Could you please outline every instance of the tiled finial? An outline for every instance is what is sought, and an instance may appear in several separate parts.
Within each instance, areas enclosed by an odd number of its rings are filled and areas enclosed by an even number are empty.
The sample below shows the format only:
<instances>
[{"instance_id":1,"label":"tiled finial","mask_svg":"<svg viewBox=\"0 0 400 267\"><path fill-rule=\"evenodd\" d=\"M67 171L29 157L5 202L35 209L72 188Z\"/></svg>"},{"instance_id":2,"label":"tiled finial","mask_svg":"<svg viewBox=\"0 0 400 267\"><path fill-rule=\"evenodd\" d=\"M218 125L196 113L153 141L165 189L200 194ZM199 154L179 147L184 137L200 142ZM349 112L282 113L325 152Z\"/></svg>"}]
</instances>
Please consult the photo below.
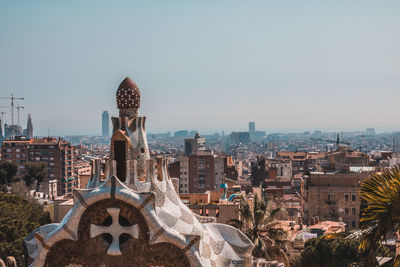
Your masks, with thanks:
<instances>
[{"instance_id":1,"label":"tiled finial","mask_svg":"<svg viewBox=\"0 0 400 267\"><path fill-rule=\"evenodd\" d=\"M137 116L137 111L140 107L140 99L141 95L138 87L135 82L134 82L127 76L120 84L116 93L117 106L120 111L120 117L127 117L132 118Z\"/></svg>"}]
</instances>

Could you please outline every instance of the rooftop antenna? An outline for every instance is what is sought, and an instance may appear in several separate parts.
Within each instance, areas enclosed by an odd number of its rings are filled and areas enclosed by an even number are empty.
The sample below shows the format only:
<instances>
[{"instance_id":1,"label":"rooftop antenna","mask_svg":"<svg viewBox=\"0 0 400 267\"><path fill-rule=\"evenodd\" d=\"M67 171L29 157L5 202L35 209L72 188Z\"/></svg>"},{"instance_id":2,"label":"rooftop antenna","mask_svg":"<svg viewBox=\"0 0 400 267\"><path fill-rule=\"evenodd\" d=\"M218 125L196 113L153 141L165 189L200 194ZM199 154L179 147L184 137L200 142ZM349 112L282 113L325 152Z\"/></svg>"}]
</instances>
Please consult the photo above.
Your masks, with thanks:
<instances>
[{"instance_id":1,"label":"rooftop antenna","mask_svg":"<svg viewBox=\"0 0 400 267\"><path fill-rule=\"evenodd\" d=\"M14 97L12 93L11 96L12 97L0 97L0 99L11 99L11 125L14 125L14 100L24 100L24 97Z\"/></svg>"}]
</instances>

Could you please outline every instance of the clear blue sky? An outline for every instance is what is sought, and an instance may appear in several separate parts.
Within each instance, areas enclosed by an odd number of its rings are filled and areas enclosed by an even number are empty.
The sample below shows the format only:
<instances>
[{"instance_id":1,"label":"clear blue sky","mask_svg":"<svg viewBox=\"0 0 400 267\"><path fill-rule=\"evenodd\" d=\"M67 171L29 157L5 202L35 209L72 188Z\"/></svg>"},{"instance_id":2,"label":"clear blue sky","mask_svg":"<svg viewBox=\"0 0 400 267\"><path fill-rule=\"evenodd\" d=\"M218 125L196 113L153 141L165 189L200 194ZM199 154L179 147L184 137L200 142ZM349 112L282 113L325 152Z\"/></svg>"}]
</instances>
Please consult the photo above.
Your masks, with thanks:
<instances>
[{"instance_id":1,"label":"clear blue sky","mask_svg":"<svg viewBox=\"0 0 400 267\"><path fill-rule=\"evenodd\" d=\"M269 0L257 1L68 1L22 1L0 0L0 91L2 96L14 95L25 97L22 115L25 124L27 112L32 113L36 135L46 135L49 127L53 135L74 134L101 134L101 114L104 109L115 115L115 93L119 82L128 75L137 83L142 93L142 114L148 117L147 127L150 132L184 129L197 129L201 132L245 130L249 120L256 121L257 129L270 131L333 130L357 130L372 126L379 130L400 130L400 1L348 1ZM1 100L0 105L9 105L6 101Z\"/></svg>"}]
</instances>

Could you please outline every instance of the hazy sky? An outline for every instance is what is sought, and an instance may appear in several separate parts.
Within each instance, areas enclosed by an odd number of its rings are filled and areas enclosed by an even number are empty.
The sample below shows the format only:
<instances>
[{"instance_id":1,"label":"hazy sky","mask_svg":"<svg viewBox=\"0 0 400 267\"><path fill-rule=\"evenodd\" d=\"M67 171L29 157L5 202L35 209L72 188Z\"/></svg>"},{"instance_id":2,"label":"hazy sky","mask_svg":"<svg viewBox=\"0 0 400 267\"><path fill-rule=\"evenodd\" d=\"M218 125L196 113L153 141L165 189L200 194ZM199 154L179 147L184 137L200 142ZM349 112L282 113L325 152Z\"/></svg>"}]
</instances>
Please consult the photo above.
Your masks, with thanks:
<instances>
[{"instance_id":1,"label":"hazy sky","mask_svg":"<svg viewBox=\"0 0 400 267\"><path fill-rule=\"evenodd\" d=\"M24 1L0 0L0 96L23 96L25 109L21 114L25 126L27 113L31 112L36 135L46 135L49 128L52 135L75 134L101 134L101 112L106 109L116 116L115 92L122 79L129 76L137 83L142 93L142 107L140 113L148 117L147 126L149 132L175 131L181 129L196 129L204 133L215 131L245 130L249 120L256 121L256 129L268 131L339 130L358 130L373 126L379 131L400 129L400 1L349 1L264 0L260 1L116 1ZM8 101L0 100L0 105L9 105Z\"/></svg>"}]
</instances>

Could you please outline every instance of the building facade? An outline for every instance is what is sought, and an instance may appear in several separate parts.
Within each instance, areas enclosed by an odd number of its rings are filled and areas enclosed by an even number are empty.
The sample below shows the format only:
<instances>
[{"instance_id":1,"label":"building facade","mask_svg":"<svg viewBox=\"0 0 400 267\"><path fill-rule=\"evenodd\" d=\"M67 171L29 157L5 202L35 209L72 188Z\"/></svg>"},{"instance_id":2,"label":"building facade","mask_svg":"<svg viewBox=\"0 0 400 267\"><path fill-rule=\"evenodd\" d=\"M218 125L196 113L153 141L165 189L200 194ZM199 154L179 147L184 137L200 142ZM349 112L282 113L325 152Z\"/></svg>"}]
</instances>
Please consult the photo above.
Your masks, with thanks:
<instances>
[{"instance_id":1,"label":"building facade","mask_svg":"<svg viewBox=\"0 0 400 267\"><path fill-rule=\"evenodd\" d=\"M189 193L202 193L209 190L213 190L215 187L214 164L214 155L212 151L197 151L195 155L189 156L189 186Z\"/></svg>"},{"instance_id":2,"label":"building facade","mask_svg":"<svg viewBox=\"0 0 400 267\"><path fill-rule=\"evenodd\" d=\"M18 166L17 175L22 177L25 173L25 164L27 161L38 162L45 162L47 166L48 177L47 181L43 181L43 184L53 180L57 180L57 195L63 195L67 193L68 185L74 177L74 170L75 148L68 142L60 138L55 138L49 137L38 139L26 139L24 136L10 140L5 140L2 145L2 160L6 160L14 162Z\"/></svg>"},{"instance_id":3,"label":"building facade","mask_svg":"<svg viewBox=\"0 0 400 267\"><path fill-rule=\"evenodd\" d=\"M327 153L327 158L328 160L327 165L324 166L326 170L337 171L349 171L350 167L365 167L369 166L369 155L359 151L354 150L348 147L343 146L339 146L337 150Z\"/></svg>"},{"instance_id":4,"label":"building facade","mask_svg":"<svg viewBox=\"0 0 400 267\"><path fill-rule=\"evenodd\" d=\"M359 223L361 200L359 196L360 187L363 180L368 177L369 173L311 173L305 187L305 204L304 219L307 224L312 224L313 220L323 221L321 220L343 221L350 230L359 228Z\"/></svg>"},{"instance_id":5,"label":"building facade","mask_svg":"<svg viewBox=\"0 0 400 267\"><path fill-rule=\"evenodd\" d=\"M205 146L206 140L205 138L201 138L199 134L197 132L194 137L194 138L185 139L184 142L185 151L185 155L188 156L195 154L197 150L205 150Z\"/></svg>"},{"instance_id":6,"label":"building facade","mask_svg":"<svg viewBox=\"0 0 400 267\"><path fill-rule=\"evenodd\" d=\"M249 132L232 132L230 136L230 141L231 145L248 144L250 140L249 136Z\"/></svg>"}]
</instances>

